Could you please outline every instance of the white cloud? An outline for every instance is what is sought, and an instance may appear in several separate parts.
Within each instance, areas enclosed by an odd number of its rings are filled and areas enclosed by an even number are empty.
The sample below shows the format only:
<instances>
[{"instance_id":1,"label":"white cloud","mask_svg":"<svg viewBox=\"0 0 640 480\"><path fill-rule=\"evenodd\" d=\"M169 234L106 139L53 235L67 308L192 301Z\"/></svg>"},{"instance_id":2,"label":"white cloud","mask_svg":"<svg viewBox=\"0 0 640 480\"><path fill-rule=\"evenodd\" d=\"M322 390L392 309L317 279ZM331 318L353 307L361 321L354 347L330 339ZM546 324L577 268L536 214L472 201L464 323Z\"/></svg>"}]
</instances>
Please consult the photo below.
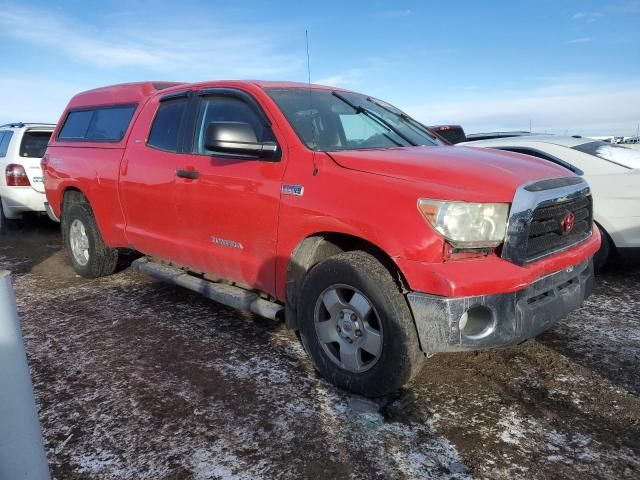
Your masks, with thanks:
<instances>
[{"instance_id":1,"label":"white cloud","mask_svg":"<svg viewBox=\"0 0 640 480\"><path fill-rule=\"evenodd\" d=\"M640 103L640 84L598 83L588 84L575 84L571 83L552 85L527 92L511 91L475 93L463 101L438 101L406 107L406 111L428 125L443 124L461 124L469 132L501 130L528 129L531 120L534 131L546 131L554 133L608 134L629 134L634 132L639 121Z\"/></svg>"},{"instance_id":2,"label":"white cloud","mask_svg":"<svg viewBox=\"0 0 640 480\"><path fill-rule=\"evenodd\" d=\"M188 30L172 27L176 24L169 18L166 26L152 22L100 29L82 23L72 18L55 14L47 10L20 7L15 4L6 4L0 11L0 36L6 36L25 41L42 48L42 53L53 51L80 62L99 68L140 67L159 72L180 72L184 75L202 75L218 78L274 77L298 68L303 61L303 57L276 53L277 38L270 34L274 29L241 26L220 22L213 25L194 26Z\"/></svg>"},{"instance_id":3,"label":"white cloud","mask_svg":"<svg viewBox=\"0 0 640 480\"><path fill-rule=\"evenodd\" d=\"M397 10L390 10L374 13L373 16L379 18L392 18L407 17L413 14L412 10L408 9L401 9Z\"/></svg>"},{"instance_id":4,"label":"white cloud","mask_svg":"<svg viewBox=\"0 0 640 480\"><path fill-rule=\"evenodd\" d=\"M346 88L353 87L359 83L363 75L363 71L360 69L351 69L345 72L333 75L323 78L317 80L313 80L313 83L322 85Z\"/></svg>"},{"instance_id":5,"label":"white cloud","mask_svg":"<svg viewBox=\"0 0 640 480\"><path fill-rule=\"evenodd\" d=\"M572 16L573 21L574 20L580 20L584 21L588 23L592 23L596 21L603 16L603 13L599 12L578 12Z\"/></svg>"},{"instance_id":6,"label":"white cloud","mask_svg":"<svg viewBox=\"0 0 640 480\"><path fill-rule=\"evenodd\" d=\"M593 39L589 37L582 37L580 38L572 39L567 41L568 45L569 44L588 43L589 42Z\"/></svg>"}]
</instances>

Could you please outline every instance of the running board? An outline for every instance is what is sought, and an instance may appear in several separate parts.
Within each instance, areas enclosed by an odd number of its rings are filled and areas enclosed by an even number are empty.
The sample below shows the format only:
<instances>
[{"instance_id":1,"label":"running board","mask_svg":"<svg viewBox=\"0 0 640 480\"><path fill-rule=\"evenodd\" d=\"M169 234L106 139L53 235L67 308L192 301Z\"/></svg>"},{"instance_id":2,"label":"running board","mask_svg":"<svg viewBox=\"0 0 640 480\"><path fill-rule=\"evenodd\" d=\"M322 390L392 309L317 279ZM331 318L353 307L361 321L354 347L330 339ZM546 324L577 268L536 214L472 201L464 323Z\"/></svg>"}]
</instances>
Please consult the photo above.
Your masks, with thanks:
<instances>
[{"instance_id":1,"label":"running board","mask_svg":"<svg viewBox=\"0 0 640 480\"><path fill-rule=\"evenodd\" d=\"M146 274L159 280L186 288L201 294L210 299L227 306L240 310L251 312L270 319L276 319L284 309L282 305L262 298L256 293L234 286L221 283L217 283L196 277L178 268L151 261L144 257L133 261L130 267L135 271Z\"/></svg>"}]
</instances>

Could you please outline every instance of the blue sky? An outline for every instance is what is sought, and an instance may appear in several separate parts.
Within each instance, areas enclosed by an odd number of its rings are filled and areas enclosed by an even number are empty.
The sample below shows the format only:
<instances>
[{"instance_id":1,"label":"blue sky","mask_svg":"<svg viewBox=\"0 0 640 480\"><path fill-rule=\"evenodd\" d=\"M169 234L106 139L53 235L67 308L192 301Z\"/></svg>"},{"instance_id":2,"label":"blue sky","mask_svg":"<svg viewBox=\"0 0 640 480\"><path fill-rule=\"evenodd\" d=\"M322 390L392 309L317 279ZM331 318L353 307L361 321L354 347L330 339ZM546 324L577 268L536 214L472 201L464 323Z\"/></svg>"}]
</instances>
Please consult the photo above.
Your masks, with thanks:
<instances>
[{"instance_id":1,"label":"blue sky","mask_svg":"<svg viewBox=\"0 0 640 480\"><path fill-rule=\"evenodd\" d=\"M603 134L634 134L640 119L640 0L600 1L579 0L482 2L472 1L431 1L399 2L363 1L280 2L232 1L69 1L0 2L0 121L56 121L69 98L78 91L109 84L152 79L193 81L229 78L283 79L306 82L305 29L309 29L312 82L344 87L378 96L408 111L425 123L462 123L469 132L497 129L527 129L531 120L534 130L560 133Z\"/></svg>"}]
</instances>

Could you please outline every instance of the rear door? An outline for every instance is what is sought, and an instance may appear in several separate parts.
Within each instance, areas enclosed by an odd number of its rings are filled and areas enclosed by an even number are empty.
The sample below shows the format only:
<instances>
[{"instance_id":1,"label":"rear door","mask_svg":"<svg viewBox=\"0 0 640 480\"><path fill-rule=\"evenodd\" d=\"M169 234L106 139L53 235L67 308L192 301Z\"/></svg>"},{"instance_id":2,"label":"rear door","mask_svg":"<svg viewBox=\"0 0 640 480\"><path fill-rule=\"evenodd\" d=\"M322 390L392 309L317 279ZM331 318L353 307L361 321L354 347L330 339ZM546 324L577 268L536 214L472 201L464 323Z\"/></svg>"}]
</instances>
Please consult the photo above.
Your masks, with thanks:
<instances>
[{"instance_id":1,"label":"rear door","mask_svg":"<svg viewBox=\"0 0 640 480\"><path fill-rule=\"evenodd\" d=\"M146 254L167 260L174 260L180 247L178 231L175 189L176 185L176 165L184 155L180 153L180 141L189 92L181 92L162 97L151 99L140 114L133 128L120 168L119 192L126 224L125 229L126 238L132 247Z\"/></svg>"},{"instance_id":2,"label":"rear door","mask_svg":"<svg viewBox=\"0 0 640 480\"><path fill-rule=\"evenodd\" d=\"M32 187L40 193L44 193L43 175L40 162L45 152L52 133L52 129L40 129L35 128L24 131L19 147L18 154L19 159L15 159L15 163L18 163L24 166L26 172Z\"/></svg>"},{"instance_id":3,"label":"rear door","mask_svg":"<svg viewBox=\"0 0 640 480\"><path fill-rule=\"evenodd\" d=\"M194 121L193 134L186 137L191 154L176 168L197 172L197 179L178 178L176 186L176 202L178 213L178 234L184 247L180 261L199 271L261 289L273 293L275 270L278 215L282 179L286 162L286 150L283 139L265 112L254 98L243 91L230 89L210 89L193 96L193 110ZM282 158L275 160L262 160L245 156L222 154L204 148L204 133L209 123L214 121L250 123L255 129L259 141L277 141Z\"/></svg>"}]
</instances>

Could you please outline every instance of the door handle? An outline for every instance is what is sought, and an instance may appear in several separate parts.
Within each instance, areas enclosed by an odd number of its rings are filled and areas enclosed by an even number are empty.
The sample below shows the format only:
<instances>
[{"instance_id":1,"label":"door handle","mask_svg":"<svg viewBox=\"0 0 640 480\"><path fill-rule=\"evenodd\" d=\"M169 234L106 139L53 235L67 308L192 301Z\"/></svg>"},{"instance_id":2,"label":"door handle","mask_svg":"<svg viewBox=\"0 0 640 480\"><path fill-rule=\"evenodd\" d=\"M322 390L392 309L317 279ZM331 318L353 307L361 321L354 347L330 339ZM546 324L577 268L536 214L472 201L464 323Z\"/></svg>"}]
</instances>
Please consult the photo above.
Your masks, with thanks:
<instances>
[{"instance_id":1,"label":"door handle","mask_svg":"<svg viewBox=\"0 0 640 480\"><path fill-rule=\"evenodd\" d=\"M196 170L179 169L175 171L178 177L190 179L194 179L194 180L199 178L199 172Z\"/></svg>"}]
</instances>

